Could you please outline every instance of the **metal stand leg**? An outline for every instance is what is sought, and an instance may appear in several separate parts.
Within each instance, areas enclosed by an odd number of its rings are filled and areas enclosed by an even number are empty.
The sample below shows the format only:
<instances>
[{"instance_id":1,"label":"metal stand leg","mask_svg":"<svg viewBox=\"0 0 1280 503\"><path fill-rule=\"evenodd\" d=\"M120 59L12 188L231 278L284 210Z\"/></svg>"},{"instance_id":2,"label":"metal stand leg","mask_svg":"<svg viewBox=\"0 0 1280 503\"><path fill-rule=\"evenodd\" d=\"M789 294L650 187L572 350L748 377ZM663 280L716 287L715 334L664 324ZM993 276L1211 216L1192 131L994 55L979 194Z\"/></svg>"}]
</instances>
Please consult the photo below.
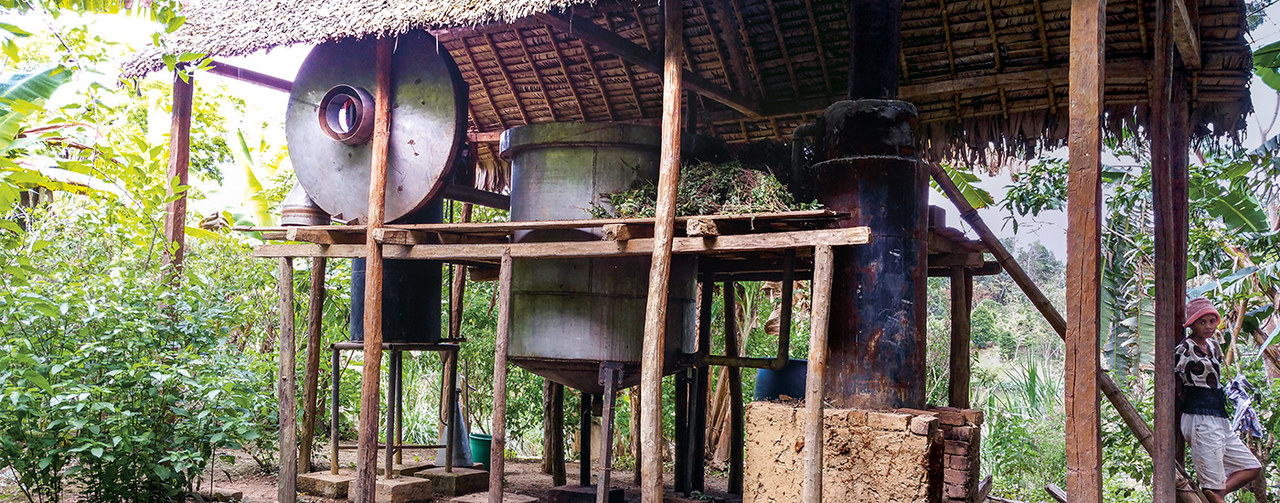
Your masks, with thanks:
<instances>
[{"instance_id":1,"label":"metal stand leg","mask_svg":"<svg viewBox=\"0 0 1280 503\"><path fill-rule=\"evenodd\" d=\"M688 494L690 490L689 466L688 457L690 446L687 440L689 431L689 416L688 412L689 398L688 386L689 382L686 371L681 370L676 373L674 389L675 395L675 422L674 426L675 442L674 492Z\"/></svg>"},{"instance_id":2,"label":"metal stand leg","mask_svg":"<svg viewBox=\"0 0 1280 503\"><path fill-rule=\"evenodd\" d=\"M617 388L621 381L621 364L616 362L605 362L601 364L600 382L604 387L604 397L602 425L602 465L597 492L596 503L607 503L609 494L612 457L614 410Z\"/></svg>"},{"instance_id":3,"label":"metal stand leg","mask_svg":"<svg viewBox=\"0 0 1280 503\"><path fill-rule=\"evenodd\" d=\"M338 419L339 411L340 360L340 350L335 347L332 348L331 375L330 424L330 474L337 475L339 471L338 451L339 439L339 423Z\"/></svg>"},{"instance_id":4,"label":"metal stand leg","mask_svg":"<svg viewBox=\"0 0 1280 503\"><path fill-rule=\"evenodd\" d=\"M457 423L455 416L455 411L458 406L458 393L457 378L458 356L457 349L446 354L447 374L446 381L448 385L446 402L447 412L445 451L446 452L445 467L446 473L452 473L453 469L454 455L456 451L455 442Z\"/></svg>"},{"instance_id":5,"label":"metal stand leg","mask_svg":"<svg viewBox=\"0 0 1280 503\"><path fill-rule=\"evenodd\" d=\"M580 391L580 479L579 483L582 487L591 485L590 477L591 467L591 428L592 406L591 408L592 396L588 393Z\"/></svg>"},{"instance_id":6,"label":"metal stand leg","mask_svg":"<svg viewBox=\"0 0 1280 503\"><path fill-rule=\"evenodd\" d=\"M395 362L397 377L396 381L395 424L395 432L396 444L398 447L404 445L403 436L403 404L404 400L403 393L403 352L397 351L393 356ZM403 466L403 448L397 448L395 452L395 463Z\"/></svg>"},{"instance_id":7,"label":"metal stand leg","mask_svg":"<svg viewBox=\"0 0 1280 503\"><path fill-rule=\"evenodd\" d=\"M386 479L390 479L394 478L393 467L395 440L394 436L395 430L395 391L398 379L398 364L396 356L400 353L397 351L391 352L387 391L386 426L385 443L386 449L384 455L385 464L384 475Z\"/></svg>"}]
</instances>

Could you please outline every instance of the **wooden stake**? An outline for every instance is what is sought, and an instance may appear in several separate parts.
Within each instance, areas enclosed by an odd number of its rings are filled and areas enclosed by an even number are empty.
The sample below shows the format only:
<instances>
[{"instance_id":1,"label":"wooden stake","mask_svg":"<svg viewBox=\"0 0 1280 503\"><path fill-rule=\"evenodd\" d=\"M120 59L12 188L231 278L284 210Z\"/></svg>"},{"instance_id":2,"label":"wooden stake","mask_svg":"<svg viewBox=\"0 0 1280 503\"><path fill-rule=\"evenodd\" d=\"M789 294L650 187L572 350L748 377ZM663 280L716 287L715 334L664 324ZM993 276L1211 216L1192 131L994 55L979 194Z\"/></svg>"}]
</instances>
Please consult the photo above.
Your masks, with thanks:
<instances>
[{"instance_id":1,"label":"wooden stake","mask_svg":"<svg viewBox=\"0 0 1280 503\"><path fill-rule=\"evenodd\" d=\"M972 281L972 276L966 267L951 267L951 324L949 393L948 406L967 409L970 405L970 367L971 353L970 349L971 333L970 319L971 303L969 296L969 286Z\"/></svg>"},{"instance_id":2,"label":"wooden stake","mask_svg":"<svg viewBox=\"0 0 1280 503\"><path fill-rule=\"evenodd\" d=\"M181 75L182 70L177 70L174 75L168 170L168 180L172 183L176 178L176 184L184 186L189 183L190 134L194 88L193 76L188 75L185 81ZM163 263L172 266L171 278L179 278L184 257L185 225L187 199L185 190L181 196L165 205L164 231L166 247ZM166 194L171 197L175 194L170 184Z\"/></svg>"},{"instance_id":3,"label":"wooden stake","mask_svg":"<svg viewBox=\"0 0 1280 503\"><path fill-rule=\"evenodd\" d=\"M665 24L663 103L659 183L655 227L655 233L647 298L640 387L642 399L641 424L642 450L647 453L662 453L662 400L661 387L664 346L664 334L671 262L671 251L674 234L675 204L680 164L680 154L683 34L682 2L668 1L663 3ZM661 503L663 493L661 455L648 455L643 458L641 491L643 503Z\"/></svg>"},{"instance_id":4,"label":"wooden stake","mask_svg":"<svg viewBox=\"0 0 1280 503\"><path fill-rule=\"evenodd\" d=\"M282 503L293 503L296 499L297 455L296 393L295 360L296 345L294 317L293 270L291 258L279 258L278 283L280 325L279 340L279 366L278 395L280 468L278 487L278 501Z\"/></svg>"},{"instance_id":5,"label":"wooden stake","mask_svg":"<svg viewBox=\"0 0 1280 503\"><path fill-rule=\"evenodd\" d=\"M367 227L364 317L364 342L361 397L359 416L357 466L353 500L357 503L373 503L376 499L376 467L382 349L382 318L383 266L382 245L375 240L373 231L384 224L385 197L390 128L391 96L391 61L395 38L383 38L377 39L376 58L376 93Z\"/></svg>"},{"instance_id":6,"label":"wooden stake","mask_svg":"<svg viewBox=\"0 0 1280 503\"><path fill-rule=\"evenodd\" d=\"M499 279L498 318L495 348L492 441L490 457L489 503L501 503L503 496L504 458L505 448L505 419L507 396L507 359L510 329L512 278L512 258L508 252L501 257Z\"/></svg>"},{"instance_id":7,"label":"wooden stake","mask_svg":"<svg viewBox=\"0 0 1280 503\"><path fill-rule=\"evenodd\" d=\"M833 249L824 245L816 247L814 256L813 297L811 308L811 330L806 383L804 440L805 444L801 503L820 503L822 499L823 441L824 422L823 418L825 381L828 352L828 336L833 274Z\"/></svg>"},{"instance_id":8,"label":"wooden stake","mask_svg":"<svg viewBox=\"0 0 1280 503\"><path fill-rule=\"evenodd\" d=\"M1100 408L1097 374L1100 370L1099 339L1100 295L1101 129L1105 52L1105 0L1078 0L1071 3L1069 91L1068 260L1066 271L1067 321L1066 354L1066 416L1067 492L1076 503L1102 503Z\"/></svg>"},{"instance_id":9,"label":"wooden stake","mask_svg":"<svg viewBox=\"0 0 1280 503\"><path fill-rule=\"evenodd\" d=\"M323 307L325 293L324 284L327 265L327 259L323 257L312 258L311 284L309 293L308 316L308 335L306 351L306 364L304 376L304 406L298 469L300 473L309 473L312 468L311 463L316 417L320 356L322 335Z\"/></svg>"}]
</instances>

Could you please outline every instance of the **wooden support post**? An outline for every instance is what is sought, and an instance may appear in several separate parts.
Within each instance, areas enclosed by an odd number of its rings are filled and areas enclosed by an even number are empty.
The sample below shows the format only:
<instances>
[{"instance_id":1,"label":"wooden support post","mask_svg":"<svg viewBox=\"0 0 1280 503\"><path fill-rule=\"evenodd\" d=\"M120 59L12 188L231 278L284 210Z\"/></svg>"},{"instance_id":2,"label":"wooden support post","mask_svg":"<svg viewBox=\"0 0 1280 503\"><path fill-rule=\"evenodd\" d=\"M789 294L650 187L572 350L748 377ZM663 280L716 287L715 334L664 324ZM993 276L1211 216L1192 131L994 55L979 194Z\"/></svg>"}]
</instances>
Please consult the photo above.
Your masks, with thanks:
<instances>
[{"instance_id":1,"label":"wooden support post","mask_svg":"<svg viewBox=\"0 0 1280 503\"><path fill-rule=\"evenodd\" d=\"M395 38L378 38L376 50L376 81L374 129L370 178L368 219L367 223L365 296L363 325L364 331L361 401L359 413L357 466L353 500L357 503L373 503L376 499L376 467L382 351L382 320L383 266L382 245L374 239L374 230L384 225L385 199L389 145L391 100L391 60Z\"/></svg>"},{"instance_id":2,"label":"wooden support post","mask_svg":"<svg viewBox=\"0 0 1280 503\"><path fill-rule=\"evenodd\" d=\"M681 2L664 2L665 31L660 163L654 242L647 297L641 368L641 435L642 451L648 453L662 453L662 397L661 388L664 347L664 338L675 214L675 204L680 164L681 108L683 60L683 15ZM650 455L643 458L641 491L643 503L661 503L663 492L661 455Z\"/></svg>"},{"instance_id":3,"label":"wooden support post","mask_svg":"<svg viewBox=\"0 0 1280 503\"><path fill-rule=\"evenodd\" d=\"M327 263L326 257L317 257L312 259L311 283L309 293L308 316L308 336L306 350L306 363L304 377L303 421L299 453L298 473L308 473L312 470L311 461L315 429L321 345L323 307L325 292L324 286Z\"/></svg>"},{"instance_id":4,"label":"wooden support post","mask_svg":"<svg viewBox=\"0 0 1280 503\"><path fill-rule=\"evenodd\" d=\"M561 486L566 484L564 437L564 385L550 380L544 380L544 392L543 413L544 427L542 472L552 475L553 486Z\"/></svg>"},{"instance_id":5,"label":"wooden support post","mask_svg":"<svg viewBox=\"0 0 1280 503\"><path fill-rule=\"evenodd\" d=\"M816 247L814 257L814 274L812 283L813 299L811 306L811 330L806 383L803 470L801 503L820 503L822 498L823 438L823 406L828 348L828 336L833 274L833 249L824 245Z\"/></svg>"},{"instance_id":6,"label":"wooden support post","mask_svg":"<svg viewBox=\"0 0 1280 503\"><path fill-rule=\"evenodd\" d=\"M1178 262L1185 263L1185 250L1179 250L1178 227L1174 201L1172 154L1172 127L1170 114L1172 54L1170 0L1155 0L1155 37L1152 79L1150 83L1150 124L1148 128L1151 141L1152 179L1155 243L1155 405L1153 427L1153 503L1173 503L1177 493L1175 478L1175 447L1178 415L1175 406L1176 382L1173 351L1180 340L1181 322L1177 315L1178 308L1183 306L1185 295L1185 277L1177 278Z\"/></svg>"},{"instance_id":7,"label":"wooden support post","mask_svg":"<svg viewBox=\"0 0 1280 503\"><path fill-rule=\"evenodd\" d=\"M278 346L279 350L279 365L278 396L280 469L278 487L278 501L282 503L291 503L296 500L297 448L295 354L296 350L292 258L279 258L278 282L280 327Z\"/></svg>"},{"instance_id":8,"label":"wooden support post","mask_svg":"<svg viewBox=\"0 0 1280 503\"><path fill-rule=\"evenodd\" d=\"M1171 78L1171 105L1169 117L1170 127L1169 149L1170 153L1170 176L1172 211L1173 236L1176 241L1174 248L1175 254L1171 259L1173 263L1174 295L1180 299L1173 306L1173 323L1179 333L1183 333L1182 324L1186 321L1185 305L1181 300L1185 298L1187 271L1187 252L1189 236L1189 164L1190 138L1188 126L1190 109L1187 93L1190 80L1184 72L1176 70ZM1174 430L1175 442L1173 452L1175 470L1184 465L1185 446L1178 440L1178 421L1175 409ZM1189 501L1181 491L1178 495L1180 501ZM1204 496L1197 492L1196 499ZM1174 347L1181 341L1174 340Z\"/></svg>"},{"instance_id":9,"label":"wooden support post","mask_svg":"<svg viewBox=\"0 0 1280 503\"><path fill-rule=\"evenodd\" d=\"M512 287L512 259L510 253L506 251L501 258L499 273L498 316L495 349L494 372L494 388L492 427L492 441L489 466L489 503L501 503L503 498L503 484L506 436L505 425L505 417L507 401L507 360L510 335L510 326Z\"/></svg>"},{"instance_id":10,"label":"wooden support post","mask_svg":"<svg viewBox=\"0 0 1280 503\"><path fill-rule=\"evenodd\" d=\"M1106 0L1078 0L1071 3L1069 89L1068 257L1066 271L1067 320L1066 353L1066 423L1067 491L1076 503L1102 503L1100 406L1097 374L1100 370L1099 338L1100 297L1101 121L1103 110Z\"/></svg>"},{"instance_id":11,"label":"wooden support post","mask_svg":"<svg viewBox=\"0 0 1280 503\"><path fill-rule=\"evenodd\" d=\"M168 169L168 196L174 196L173 185L185 186L189 183L190 135L194 88L192 75L182 76L183 69L175 70L172 92L173 96ZM166 212L164 220L165 251L164 264L172 267L170 273L172 279L179 278L184 256L185 230L185 221L187 202L185 189L181 196L166 204Z\"/></svg>"},{"instance_id":12,"label":"wooden support post","mask_svg":"<svg viewBox=\"0 0 1280 503\"><path fill-rule=\"evenodd\" d=\"M950 353L950 375L948 393L948 406L967 409L970 405L970 377L971 353L970 349L971 331L970 315L972 306L969 294L972 275L966 267L951 267L951 330Z\"/></svg>"},{"instance_id":13,"label":"wooden support post","mask_svg":"<svg viewBox=\"0 0 1280 503\"><path fill-rule=\"evenodd\" d=\"M743 473L744 463L743 440L744 420L743 416L741 367L725 367L728 384L729 419L730 429L729 435L728 492L732 494L741 495L743 490ZM724 325L725 355L741 356L742 345L739 339L736 312L736 287L734 282L725 282L723 303L725 319Z\"/></svg>"}]
</instances>

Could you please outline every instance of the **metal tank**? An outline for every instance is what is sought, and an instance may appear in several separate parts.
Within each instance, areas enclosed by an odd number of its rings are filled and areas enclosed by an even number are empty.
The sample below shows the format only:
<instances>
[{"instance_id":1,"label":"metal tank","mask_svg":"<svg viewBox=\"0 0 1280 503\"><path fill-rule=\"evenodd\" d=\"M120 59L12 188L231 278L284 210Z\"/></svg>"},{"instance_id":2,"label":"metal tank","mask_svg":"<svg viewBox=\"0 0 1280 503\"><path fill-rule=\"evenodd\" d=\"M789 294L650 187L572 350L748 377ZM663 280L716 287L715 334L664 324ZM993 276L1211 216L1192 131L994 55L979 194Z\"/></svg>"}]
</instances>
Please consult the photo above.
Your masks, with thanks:
<instances>
[{"instance_id":1,"label":"metal tank","mask_svg":"<svg viewBox=\"0 0 1280 503\"><path fill-rule=\"evenodd\" d=\"M515 259L512 265L512 322L508 360L543 377L589 393L603 393L599 378L601 362L622 363L622 388L639 383L650 257L585 259ZM610 123L548 123L508 129L501 137L500 154L512 163L511 221L573 220L587 218L592 203L608 207L608 201L602 195L630 188L635 180L656 180L658 175L660 130L652 127ZM664 372L674 372L677 353L695 351L696 261L691 257L675 256L672 262L664 357ZM601 240L600 229L531 230L516 234L516 242L564 240Z\"/></svg>"},{"instance_id":2,"label":"metal tank","mask_svg":"<svg viewBox=\"0 0 1280 503\"><path fill-rule=\"evenodd\" d=\"M442 264L437 261L397 259L384 259L383 266L382 334L384 343L438 343L441 339L442 319ZM353 258L352 265L349 330L351 341L363 341L364 329L365 271L366 261L362 258ZM436 199L421 210L404 218L405 223L438 223L442 221L442 200Z\"/></svg>"}]
</instances>

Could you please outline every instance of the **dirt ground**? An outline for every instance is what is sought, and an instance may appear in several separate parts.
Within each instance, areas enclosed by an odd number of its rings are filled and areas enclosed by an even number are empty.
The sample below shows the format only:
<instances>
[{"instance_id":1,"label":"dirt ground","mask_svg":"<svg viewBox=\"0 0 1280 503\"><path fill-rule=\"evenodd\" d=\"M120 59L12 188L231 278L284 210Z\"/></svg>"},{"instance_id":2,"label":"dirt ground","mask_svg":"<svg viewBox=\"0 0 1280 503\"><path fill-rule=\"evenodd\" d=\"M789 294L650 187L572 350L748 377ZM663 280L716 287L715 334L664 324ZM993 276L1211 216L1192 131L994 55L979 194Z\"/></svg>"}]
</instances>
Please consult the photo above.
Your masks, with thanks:
<instances>
[{"instance_id":1,"label":"dirt ground","mask_svg":"<svg viewBox=\"0 0 1280 503\"><path fill-rule=\"evenodd\" d=\"M235 462L219 461L203 476L199 492L206 494L210 492L209 488L242 492L244 503L261 503L277 501L277 478L275 473L264 473L248 455L239 451L220 453L231 457ZM552 485L551 476L540 472L540 462L536 460L508 460L505 466L508 492L544 498ZM626 503L640 502L640 493L635 483L633 470L614 470L611 477L613 487L623 488ZM727 492L727 479L718 473L708 470L706 481L708 499L716 501L741 501L736 497L730 498ZM576 486L579 482L579 465L575 463L566 463L567 484ZM354 468L355 451L342 451L339 456L341 469ZM433 453L409 451L405 455L404 462L413 462L431 459ZM335 503L348 501L308 496L300 494L297 501L312 503ZM313 462L313 471L328 470L328 460L326 452L323 458L316 457ZM669 471L664 476L665 487L668 495L674 495L672 487L672 475Z\"/></svg>"}]
</instances>

